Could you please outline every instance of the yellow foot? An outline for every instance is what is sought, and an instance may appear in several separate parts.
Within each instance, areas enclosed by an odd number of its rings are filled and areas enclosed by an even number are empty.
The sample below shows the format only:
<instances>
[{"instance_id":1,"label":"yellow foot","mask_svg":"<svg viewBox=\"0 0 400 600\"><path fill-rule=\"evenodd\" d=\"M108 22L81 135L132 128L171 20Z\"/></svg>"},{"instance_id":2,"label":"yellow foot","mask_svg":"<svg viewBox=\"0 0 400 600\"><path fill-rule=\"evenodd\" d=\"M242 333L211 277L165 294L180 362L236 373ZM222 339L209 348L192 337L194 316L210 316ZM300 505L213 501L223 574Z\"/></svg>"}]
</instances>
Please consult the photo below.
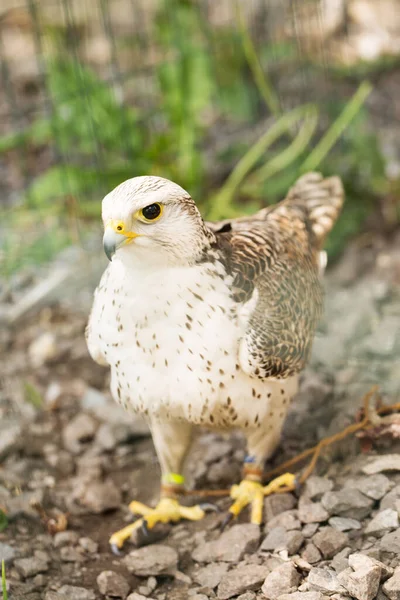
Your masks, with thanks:
<instances>
[{"instance_id":1,"label":"yellow foot","mask_svg":"<svg viewBox=\"0 0 400 600\"><path fill-rule=\"evenodd\" d=\"M263 516L263 507L264 497L276 492L291 491L295 489L296 481L294 474L286 473L271 481L267 486L263 486L260 482L245 479L238 485L231 486L231 498L235 500L229 509L227 517L221 526L224 527L234 518L238 516L247 505L251 504L251 523L261 525Z\"/></svg>"},{"instance_id":2,"label":"yellow foot","mask_svg":"<svg viewBox=\"0 0 400 600\"><path fill-rule=\"evenodd\" d=\"M143 517L113 534L110 538L109 542L112 550L115 554L118 554L125 541L130 538L132 532L141 527L146 531L153 528L158 523L176 523L182 518L194 521L201 520L204 516L207 509L211 510L215 510L214 506L210 504L198 505L191 507L181 506L177 500L172 498L162 498L154 509L151 508L142 503L135 501L130 503L129 508L133 514L139 515Z\"/></svg>"}]
</instances>

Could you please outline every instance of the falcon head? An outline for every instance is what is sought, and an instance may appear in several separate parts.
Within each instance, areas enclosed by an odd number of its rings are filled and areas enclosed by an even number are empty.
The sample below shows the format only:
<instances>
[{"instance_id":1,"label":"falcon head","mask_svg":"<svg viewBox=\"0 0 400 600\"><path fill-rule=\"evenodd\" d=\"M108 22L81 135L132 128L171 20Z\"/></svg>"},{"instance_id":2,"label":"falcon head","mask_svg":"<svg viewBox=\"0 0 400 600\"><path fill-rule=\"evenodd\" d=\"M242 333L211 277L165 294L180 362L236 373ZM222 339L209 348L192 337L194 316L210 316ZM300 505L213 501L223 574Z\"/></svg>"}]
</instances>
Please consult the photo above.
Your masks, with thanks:
<instances>
[{"instance_id":1,"label":"falcon head","mask_svg":"<svg viewBox=\"0 0 400 600\"><path fill-rule=\"evenodd\" d=\"M164 178L152 176L143 176L130 179L119 185L102 200L102 217L105 228L103 242L104 250L110 261L116 252L121 260L138 259L144 262L148 260L159 262L191 262L199 256L206 240L204 223L198 210L189 194L178 185Z\"/></svg>"}]
</instances>

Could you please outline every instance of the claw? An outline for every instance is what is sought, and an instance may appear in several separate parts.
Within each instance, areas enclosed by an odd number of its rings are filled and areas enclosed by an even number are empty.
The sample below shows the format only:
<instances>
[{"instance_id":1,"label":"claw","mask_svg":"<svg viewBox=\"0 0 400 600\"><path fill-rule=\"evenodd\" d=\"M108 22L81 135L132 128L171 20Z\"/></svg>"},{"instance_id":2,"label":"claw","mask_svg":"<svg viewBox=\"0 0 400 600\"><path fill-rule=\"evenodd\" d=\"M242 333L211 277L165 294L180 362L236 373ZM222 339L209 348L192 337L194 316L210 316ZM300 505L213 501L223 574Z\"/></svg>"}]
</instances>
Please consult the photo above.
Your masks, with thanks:
<instances>
[{"instance_id":1,"label":"claw","mask_svg":"<svg viewBox=\"0 0 400 600\"><path fill-rule=\"evenodd\" d=\"M121 556L124 554L117 545L116 543L110 543L110 549L113 554L117 556Z\"/></svg>"},{"instance_id":2,"label":"claw","mask_svg":"<svg viewBox=\"0 0 400 600\"><path fill-rule=\"evenodd\" d=\"M222 521L220 527L221 532L223 532L228 525L232 522L235 517L235 516L232 512L228 512L225 517Z\"/></svg>"},{"instance_id":3,"label":"claw","mask_svg":"<svg viewBox=\"0 0 400 600\"><path fill-rule=\"evenodd\" d=\"M199 506L203 511L208 512L214 512L218 513L221 512L218 506L212 503L203 503L199 504Z\"/></svg>"},{"instance_id":4,"label":"claw","mask_svg":"<svg viewBox=\"0 0 400 600\"><path fill-rule=\"evenodd\" d=\"M149 537L150 533L150 531L147 520L144 518L143 517L141 526L140 528L142 532L145 537Z\"/></svg>"}]
</instances>

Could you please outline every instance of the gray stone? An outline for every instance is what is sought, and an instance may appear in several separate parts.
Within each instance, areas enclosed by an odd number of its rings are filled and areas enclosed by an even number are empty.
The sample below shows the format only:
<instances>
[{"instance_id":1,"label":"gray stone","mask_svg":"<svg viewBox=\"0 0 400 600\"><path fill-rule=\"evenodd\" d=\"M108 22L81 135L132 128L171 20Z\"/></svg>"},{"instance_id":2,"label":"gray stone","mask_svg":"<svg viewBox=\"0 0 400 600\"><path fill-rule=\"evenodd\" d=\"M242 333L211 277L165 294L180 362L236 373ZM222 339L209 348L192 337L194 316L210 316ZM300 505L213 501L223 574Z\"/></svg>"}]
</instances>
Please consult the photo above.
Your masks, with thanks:
<instances>
[{"instance_id":1,"label":"gray stone","mask_svg":"<svg viewBox=\"0 0 400 600\"><path fill-rule=\"evenodd\" d=\"M80 504L86 507L91 513L100 514L109 510L114 509L119 507L121 503L121 492L111 479L107 479L104 481L90 481L85 485L79 498Z\"/></svg>"},{"instance_id":2,"label":"gray stone","mask_svg":"<svg viewBox=\"0 0 400 600\"><path fill-rule=\"evenodd\" d=\"M153 599L142 595L136 592L134 592L127 597L127 600L153 600ZM194 600L194 598L196 597L192 596L192 600ZM207 598L206 596L205 598Z\"/></svg>"},{"instance_id":3,"label":"gray stone","mask_svg":"<svg viewBox=\"0 0 400 600\"><path fill-rule=\"evenodd\" d=\"M70 600L95 600L95 594L93 590L89 590L85 588L76 586L68 585L63 585L58 591L58 593L64 596Z\"/></svg>"},{"instance_id":4,"label":"gray stone","mask_svg":"<svg viewBox=\"0 0 400 600\"><path fill-rule=\"evenodd\" d=\"M370 475L383 472L381 471L400 471L400 454L386 454L373 459L369 461L367 465L362 468L362 470L365 474Z\"/></svg>"},{"instance_id":5,"label":"gray stone","mask_svg":"<svg viewBox=\"0 0 400 600\"><path fill-rule=\"evenodd\" d=\"M79 548L68 546L63 546L60 550L60 557L61 561L68 563L69 562L71 563L82 562L85 560L82 553Z\"/></svg>"},{"instance_id":6,"label":"gray stone","mask_svg":"<svg viewBox=\"0 0 400 600\"><path fill-rule=\"evenodd\" d=\"M305 494L309 499L314 500L319 500L327 492L331 491L333 488L333 481L327 478L323 477L314 476L310 476L305 483L304 490Z\"/></svg>"},{"instance_id":7,"label":"gray stone","mask_svg":"<svg viewBox=\"0 0 400 600\"><path fill-rule=\"evenodd\" d=\"M373 600L378 592L380 579L381 575L381 571L379 567L375 565L366 564L359 567L354 571L350 568L343 571L338 575L338 579L348 592L358 600Z\"/></svg>"},{"instance_id":8,"label":"gray stone","mask_svg":"<svg viewBox=\"0 0 400 600\"><path fill-rule=\"evenodd\" d=\"M392 532L385 534L382 538L380 542L380 547L383 552L388 552L397 554L399 557L400 553L400 528Z\"/></svg>"},{"instance_id":9,"label":"gray stone","mask_svg":"<svg viewBox=\"0 0 400 600\"><path fill-rule=\"evenodd\" d=\"M309 523L311 524L306 524L302 529L303 536L306 538L311 538L317 531L319 527L319 523Z\"/></svg>"},{"instance_id":10,"label":"gray stone","mask_svg":"<svg viewBox=\"0 0 400 600\"><path fill-rule=\"evenodd\" d=\"M340 531L344 531L357 530L361 529L361 524L358 520L344 517L331 517L328 522L330 526Z\"/></svg>"},{"instance_id":11,"label":"gray stone","mask_svg":"<svg viewBox=\"0 0 400 600\"><path fill-rule=\"evenodd\" d=\"M308 543L305 548L301 553L301 557L308 562L308 563L313 564L320 562L322 558L322 556L320 552L316 546L312 543Z\"/></svg>"},{"instance_id":12,"label":"gray stone","mask_svg":"<svg viewBox=\"0 0 400 600\"><path fill-rule=\"evenodd\" d=\"M300 575L292 562L286 562L272 571L266 578L262 587L262 592L268 600L274 600L282 594L289 593L296 591L300 580Z\"/></svg>"},{"instance_id":13,"label":"gray stone","mask_svg":"<svg viewBox=\"0 0 400 600\"><path fill-rule=\"evenodd\" d=\"M377 474L361 478L351 483L351 487L355 487L357 489L365 495L374 500L379 500L389 491L390 487L390 481L385 475L381 474Z\"/></svg>"},{"instance_id":14,"label":"gray stone","mask_svg":"<svg viewBox=\"0 0 400 600\"><path fill-rule=\"evenodd\" d=\"M86 537L81 537L79 540L79 544L80 546L86 553L91 554L95 554L98 550L98 545L95 541L90 538Z\"/></svg>"},{"instance_id":15,"label":"gray stone","mask_svg":"<svg viewBox=\"0 0 400 600\"><path fill-rule=\"evenodd\" d=\"M344 570L348 568L349 565L348 558L351 553L351 549L349 547L345 547L333 557L331 565L337 573L339 573Z\"/></svg>"},{"instance_id":16,"label":"gray stone","mask_svg":"<svg viewBox=\"0 0 400 600\"><path fill-rule=\"evenodd\" d=\"M246 592L237 597L237 600L256 600L256 596L255 592L251 591L247 591L249 592Z\"/></svg>"},{"instance_id":17,"label":"gray stone","mask_svg":"<svg viewBox=\"0 0 400 600\"><path fill-rule=\"evenodd\" d=\"M5 420L3 416L3 421L1 425L0 434L0 460L3 460L9 453L14 451L18 448L21 443L22 426L16 422L6 419Z\"/></svg>"},{"instance_id":18,"label":"gray stone","mask_svg":"<svg viewBox=\"0 0 400 600\"><path fill-rule=\"evenodd\" d=\"M373 501L357 490L345 488L336 492L331 491L324 494L321 501L323 506L328 512L330 516L343 516L358 519L362 519L369 515L372 510L373 505Z\"/></svg>"},{"instance_id":19,"label":"gray stone","mask_svg":"<svg viewBox=\"0 0 400 600\"><path fill-rule=\"evenodd\" d=\"M14 560L14 565L20 575L24 578L31 577L39 573L45 572L49 570L48 561L38 557L34 556L27 558L22 558Z\"/></svg>"},{"instance_id":20,"label":"gray stone","mask_svg":"<svg viewBox=\"0 0 400 600\"><path fill-rule=\"evenodd\" d=\"M68 424L64 428L62 434L63 442L66 449L73 454L80 454L89 440L93 439L97 428L97 425L93 418L84 413L78 413L78 415L71 419Z\"/></svg>"},{"instance_id":21,"label":"gray stone","mask_svg":"<svg viewBox=\"0 0 400 600\"><path fill-rule=\"evenodd\" d=\"M228 564L224 563L213 563L201 568L192 575L194 581L202 586L208 587L212 589L218 586L222 578L226 573L228 569Z\"/></svg>"},{"instance_id":22,"label":"gray stone","mask_svg":"<svg viewBox=\"0 0 400 600\"><path fill-rule=\"evenodd\" d=\"M381 580L385 580L389 577L393 575L393 569L375 558L362 553L357 552L349 555L348 559L348 563L350 567L355 570L368 566L378 566L381 571Z\"/></svg>"},{"instance_id":23,"label":"gray stone","mask_svg":"<svg viewBox=\"0 0 400 600\"><path fill-rule=\"evenodd\" d=\"M223 534L216 540L204 543L199 546L193 551L192 556L195 561L207 563L215 561L220 561L237 563L241 560L245 553L255 552L258 548L260 536L260 529L257 525L251 524L238 524L223 532Z\"/></svg>"},{"instance_id":24,"label":"gray stone","mask_svg":"<svg viewBox=\"0 0 400 600\"><path fill-rule=\"evenodd\" d=\"M387 597L391 600L400 600L400 567L397 567L394 572L394 575L383 584L382 588Z\"/></svg>"},{"instance_id":25,"label":"gray stone","mask_svg":"<svg viewBox=\"0 0 400 600\"><path fill-rule=\"evenodd\" d=\"M7 544L0 542L0 565L3 560L7 566L15 557L15 552L14 548Z\"/></svg>"},{"instance_id":26,"label":"gray stone","mask_svg":"<svg viewBox=\"0 0 400 600\"><path fill-rule=\"evenodd\" d=\"M53 539L53 543L56 548L59 548L63 546L70 545L74 545L79 541L79 536L77 532L73 531L62 531L56 533Z\"/></svg>"},{"instance_id":27,"label":"gray stone","mask_svg":"<svg viewBox=\"0 0 400 600\"><path fill-rule=\"evenodd\" d=\"M287 550L289 555L295 554L300 548L304 541L304 538L300 531L295 530L287 531L282 527L278 527L271 529L267 536L264 540L259 550L263 552Z\"/></svg>"},{"instance_id":28,"label":"gray stone","mask_svg":"<svg viewBox=\"0 0 400 600\"><path fill-rule=\"evenodd\" d=\"M151 575L172 574L177 569L178 561L178 554L175 549L165 545L158 544L154 544L134 550L124 557L123 561L130 572L138 576L147 576Z\"/></svg>"},{"instance_id":29,"label":"gray stone","mask_svg":"<svg viewBox=\"0 0 400 600\"><path fill-rule=\"evenodd\" d=\"M341 593L346 592L345 588L341 585L338 579L338 576L335 571L329 568L325 567L321 568L313 567L310 572L307 579L309 586L314 589L330 595L334 593Z\"/></svg>"},{"instance_id":30,"label":"gray stone","mask_svg":"<svg viewBox=\"0 0 400 600\"><path fill-rule=\"evenodd\" d=\"M130 589L130 585L126 579L126 578L119 574L112 571L102 571L98 576L96 581L97 581L98 588L101 594L105 596L125 600L129 593Z\"/></svg>"},{"instance_id":31,"label":"gray stone","mask_svg":"<svg viewBox=\"0 0 400 600\"><path fill-rule=\"evenodd\" d=\"M223 576L219 585L217 595L220 600L226 600L247 591L260 589L262 584L269 573L269 569L264 566L253 564L248 564L246 565L240 565L227 573Z\"/></svg>"},{"instance_id":32,"label":"gray stone","mask_svg":"<svg viewBox=\"0 0 400 600\"><path fill-rule=\"evenodd\" d=\"M328 597L317 591L298 591L288 594L284 594L278 597L277 600L327 600Z\"/></svg>"},{"instance_id":33,"label":"gray stone","mask_svg":"<svg viewBox=\"0 0 400 600\"><path fill-rule=\"evenodd\" d=\"M317 502L310 502L300 498L298 510L298 514L300 521L306 524L311 523L318 523L322 522L327 521L329 517L328 513L321 503Z\"/></svg>"},{"instance_id":34,"label":"gray stone","mask_svg":"<svg viewBox=\"0 0 400 600\"><path fill-rule=\"evenodd\" d=\"M312 541L316 547L320 550L324 558L328 559L332 557L348 544L348 537L346 533L337 530L328 526L322 528L313 536Z\"/></svg>"},{"instance_id":35,"label":"gray stone","mask_svg":"<svg viewBox=\"0 0 400 600\"><path fill-rule=\"evenodd\" d=\"M373 519L369 522L365 530L365 534L375 535L379 537L390 531L391 531L399 527L399 520L397 511L388 508L381 511L377 513Z\"/></svg>"},{"instance_id":36,"label":"gray stone","mask_svg":"<svg viewBox=\"0 0 400 600\"><path fill-rule=\"evenodd\" d=\"M270 519L283 512L293 509L296 505L296 501L293 495L289 493L284 493L280 494L273 494L265 498L264 505L264 511L266 522L268 523Z\"/></svg>"},{"instance_id":37,"label":"gray stone","mask_svg":"<svg viewBox=\"0 0 400 600\"><path fill-rule=\"evenodd\" d=\"M288 531L293 530L297 530L301 529L301 524L298 518L298 510L289 510L281 513L277 515L268 521L267 528L268 530L272 529L276 527L284 527Z\"/></svg>"},{"instance_id":38,"label":"gray stone","mask_svg":"<svg viewBox=\"0 0 400 600\"><path fill-rule=\"evenodd\" d=\"M383 497L380 503L380 509L383 510L389 508L396 510L397 508L397 504L400 500L400 485L398 485L395 487Z\"/></svg>"}]
</instances>

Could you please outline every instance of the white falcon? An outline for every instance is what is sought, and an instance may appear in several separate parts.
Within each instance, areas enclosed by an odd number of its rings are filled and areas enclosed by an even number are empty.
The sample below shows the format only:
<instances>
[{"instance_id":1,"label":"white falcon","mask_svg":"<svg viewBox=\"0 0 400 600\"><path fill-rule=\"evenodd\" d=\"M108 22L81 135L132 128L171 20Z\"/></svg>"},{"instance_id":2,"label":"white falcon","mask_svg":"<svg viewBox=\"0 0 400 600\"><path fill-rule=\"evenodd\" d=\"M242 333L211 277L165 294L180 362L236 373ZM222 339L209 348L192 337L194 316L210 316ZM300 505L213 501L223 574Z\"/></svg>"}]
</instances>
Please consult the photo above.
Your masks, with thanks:
<instances>
[{"instance_id":1,"label":"white falcon","mask_svg":"<svg viewBox=\"0 0 400 600\"><path fill-rule=\"evenodd\" d=\"M219 223L205 223L190 195L178 185L160 177L146 176L126 180L103 199L104 248L110 262L96 291L86 334L89 351L94 360L111 368L111 395L128 410L143 414L148 421L162 472L161 501L152 509L138 502L131 502L130 509L144 518L114 534L109 542L119 549L141 521L151 528L158 522L177 521L181 518L199 519L205 514L201 506L186 507L179 505L179 494L184 484L182 465L192 439L193 427L198 426L227 430L235 428L243 432L248 443L242 483L231 488L234 503L230 509L231 516L236 515L248 504L252 505L251 522L262 523L263 495L285 484L293 485L293 476L286 475L264 488L261 482L264 463L277 446L285 416L298 387L298 375L309 357L314 334L322 308L322 289L320 279L322 246L340 211L343 200L343 189L338 177L323 179L318 173L309 173L298 180L281 203L264 209L253 216Z\"/></svg>"}]
</instances>

